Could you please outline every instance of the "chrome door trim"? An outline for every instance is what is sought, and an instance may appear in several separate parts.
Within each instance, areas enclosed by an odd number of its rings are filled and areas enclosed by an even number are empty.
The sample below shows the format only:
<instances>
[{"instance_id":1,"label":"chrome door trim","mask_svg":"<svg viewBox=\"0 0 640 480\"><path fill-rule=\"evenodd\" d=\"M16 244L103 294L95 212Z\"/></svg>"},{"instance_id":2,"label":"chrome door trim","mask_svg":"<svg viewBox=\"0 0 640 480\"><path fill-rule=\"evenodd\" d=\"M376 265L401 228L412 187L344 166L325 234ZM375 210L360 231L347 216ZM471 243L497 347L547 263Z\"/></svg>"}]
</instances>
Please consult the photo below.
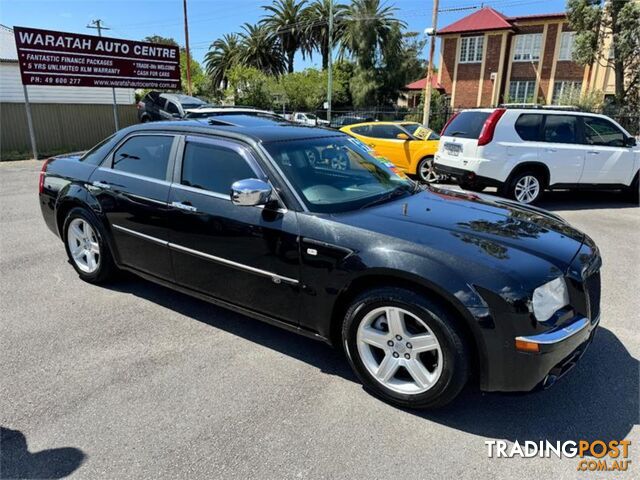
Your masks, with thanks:
<instances>
[{"instance_id":1,"label":"chrome door trim","mask_svg":"<svg viewBox=\"0 0 640 480\"><path fill-rule=\"evenodd\" d=\"M165 180L157 179L152 177L148 177L119 170L114 169L101 166L97 168L99 170L112 173L123 176L142 180L162 185L169 186L172 184Z\"/></svg>"},{"instance_id":2,"label":"chrome door trim","mask_svg":"<svg viewBox=\"0 0 640 480\"><path fill-rule=\"evenodd\" d=\"M146 240L165 246L168 246L169 242L152 236L148 235L126 228L119 225L114 224L111 226L115 229Z\"/></svg>"},{"instance_id":3,"label":"chrome door trim","mask_svg":"<svg viewBox=\"0 0 640 480\"><path fill-rule=\"evenodd\" d=\"M230 195L225 195L220 193L184 185L177 183L172 184L172 188L191 192L224 200L230 201Z\"/></svg>"},{"instance_id":4,"label":"chrome door trim","mask_svg":"<svg viewBox=\"0 0 640 480\"><path fill-rule=\"evenodd\" d=\"M284 276L268 271L260 269L236 262L209 254L160 239L123 227L119 225L113 224L113 228L131 235L166 246L174 250L180 251L204 258L208 260L230 266L256 274L271 278L274 283L281 283L283 282L294 285L298 285L299 281L295 279Z\"/></svg>"}]
</instances>

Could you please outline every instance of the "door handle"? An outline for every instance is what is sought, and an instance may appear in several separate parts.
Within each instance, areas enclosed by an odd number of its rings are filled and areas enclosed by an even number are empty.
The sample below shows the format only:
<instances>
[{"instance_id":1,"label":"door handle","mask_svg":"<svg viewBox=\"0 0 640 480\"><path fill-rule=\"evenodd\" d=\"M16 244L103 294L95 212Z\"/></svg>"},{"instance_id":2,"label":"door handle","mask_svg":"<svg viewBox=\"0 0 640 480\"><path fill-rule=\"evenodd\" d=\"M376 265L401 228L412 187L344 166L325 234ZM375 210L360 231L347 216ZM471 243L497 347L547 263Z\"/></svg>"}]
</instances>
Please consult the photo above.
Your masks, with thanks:
<instances>
[{"instance_id":1,"label":"door handle","mask_svg":"<svg viewBox=\"0 0 640 480\"><path fill-rule=\"evenodd\" d=\"M91 184L95 187L102 189L111 189L111 185L109 183L102 181L95 181Z\"/></svg>"},{"instance_id":2,"label":"door handle","mask_svg":"<svg viewBox=\"0 0 640 480\"><path fill-rule=\"evenodd\" d=\"M171 207L172 206L179 209L191 212L197 212L197 208L193 206L188 202L179 202L175 201L171 203Z\"/></svg>"},{"instance_id":3,"label":"door handle","mask_svg":"<svg viewBox=\"0 0 640 480\"><path fill-rule=\"evenodd\" d=\"M553 148L546 148L545 150L548 152L557 152L557 149Z\"/></svg>"},{"instance_id":4,"label":"door handle","mask_svg":"<svg viewBox=\"0 0 640 480\"><path fill-rule=\"evenodd\" d=\"M593 155L598 155L601 153L598 151L589 151L586 153Z\"/></svg>"}]
</instances>

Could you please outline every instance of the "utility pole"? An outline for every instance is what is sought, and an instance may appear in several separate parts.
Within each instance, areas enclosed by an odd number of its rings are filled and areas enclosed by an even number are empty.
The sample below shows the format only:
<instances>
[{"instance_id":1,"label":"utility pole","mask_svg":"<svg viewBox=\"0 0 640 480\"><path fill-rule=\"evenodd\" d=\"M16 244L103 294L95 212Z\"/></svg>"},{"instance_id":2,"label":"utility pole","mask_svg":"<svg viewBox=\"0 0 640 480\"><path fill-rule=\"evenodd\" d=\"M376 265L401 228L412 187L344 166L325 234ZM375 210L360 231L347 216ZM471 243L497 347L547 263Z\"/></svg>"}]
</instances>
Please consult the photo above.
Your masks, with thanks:
<instances>
[{"instance_id":1,"label":"utility pole","mask_svg":"<svg viewBox=\"0 0 640 480\"><path fill-rule=\"evenodd\" d=\"M97 19L92 21L90 25L87 26L87 28L96 29L99 37L102 37L102 30L109 30L109 27L104 27L103 23L101 19ZM115 127L116 131L119 130L119 122L117 108L117 103L116 96L115 87L112 87L113 110Z\"/></svg>"},{"instance_id":2,"label":"utility pole","mask_svg":"<svg viewBox=\"0 0 640 480\"><path fill-rule=\"evenodd\" d=\"M104 27L103 23L101 19L97 19L90 22L92 23L85 28L96 29L99 37L102 37L102 30L108 30L110 28ZM119 130L119 121L118 116L116 96L115 87L112 87L113 111L115 127L116 131Z\"/></svg>"},{"instance_id":3,"label":"utility pole","mask_svg":"<svg viewBox=\"0 0 640 480\"><path fill-rule=\"evenodd\" d=\"M332 67L333 63L332 61L333 39L333 0L330 0L329 5L329 13L328 36L328 80L327 103L327 120L331 123L332 109L332 88L333 82Z\"/></svg>"},{"instance_id":4,"label":"utility pole","mask_svg":"<svg viewBox=\"0 0 640 480\"><path fill-rule=\"evenodd\" d=\"M423 116L423 124L428 128L431 106L432 83L433 73L433 67L437 27L437 23L439 0L434 0L433 6L432 19L431 35L429 53L428 67L426 80Z\"/></svg>"},{"instance_id":5,"label":"utility pole","mask_svg":"<svg viewBox=\"0 0 640 480\"><path fill-rule=\"evenodd\" d=\"M186 55L187 82L187 91L189 95L192 95L191 72L190 50L189 45L188 19L187 12L187 0L183 0L184 20L185 35Z\"/></svg>"}]
</instances>

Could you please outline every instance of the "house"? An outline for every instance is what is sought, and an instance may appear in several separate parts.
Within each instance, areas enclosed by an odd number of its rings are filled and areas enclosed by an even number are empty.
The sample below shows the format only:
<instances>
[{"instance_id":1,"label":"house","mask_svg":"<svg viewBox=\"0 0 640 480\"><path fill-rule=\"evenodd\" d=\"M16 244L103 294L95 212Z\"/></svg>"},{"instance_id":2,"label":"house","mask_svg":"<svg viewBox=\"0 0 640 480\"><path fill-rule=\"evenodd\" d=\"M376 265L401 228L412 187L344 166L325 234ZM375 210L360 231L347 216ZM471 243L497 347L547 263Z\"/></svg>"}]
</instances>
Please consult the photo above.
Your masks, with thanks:
<instances>
[{"instance_id":1,"label":"house","mask_svg":"<svg viewBox=\"0 0 640 480\"><path fill-rule=\"evenodd\" d=\"M575 34L570 27L565 13L554 13L509 17L489 7L485 7L439 30L436 34L441 38L440 65L437 80L449 97L451 106L455 108L463 108L495 106L502 103L521 103L558 104L569 94L579 94L596 89L606 91L611 89L610 80L603 74L597 75L592 68L579 65L572 57Z\"/></svg>"},{"instance_id":2,"label":"house","mask_svg":"<svg viewBox=\"0 0 640 480\"><path fill-rule=\"evenodd\" d=\"M415 108L419 106L422 96L426 86L427 78L425 77L408 84L403 87L397 102L398 107ZM443 86L438 82L437 73L434 73L431 80L432 89L442 94L444 90Z\"/></svg>"},{"instance_id":3,"label":"house","mask_svg":"<svg viewBox=\"0 0 640 480\"><path fill-rule=\"evenodd\" d=\"M53 153L91 147L114 131L113 104L112 88L44 86L27 86L38 148L43 153ZM25 100L13 30L0 24L0 124L0 160L18 157L24 152L30 152L30 146L25 107ZM115 88L116 100L121 128L137 121L134 88Z\"/></svg>"}]
</instances>

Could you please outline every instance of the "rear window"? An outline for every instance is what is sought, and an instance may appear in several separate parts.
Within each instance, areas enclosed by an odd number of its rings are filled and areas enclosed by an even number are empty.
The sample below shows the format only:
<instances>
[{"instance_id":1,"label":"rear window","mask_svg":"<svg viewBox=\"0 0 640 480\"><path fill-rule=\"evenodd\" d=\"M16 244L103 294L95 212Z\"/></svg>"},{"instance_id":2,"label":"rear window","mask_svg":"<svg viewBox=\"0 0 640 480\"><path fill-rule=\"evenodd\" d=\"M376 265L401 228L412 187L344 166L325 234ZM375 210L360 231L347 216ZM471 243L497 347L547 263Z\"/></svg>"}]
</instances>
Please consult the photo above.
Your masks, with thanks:
<instances>
[{"instance_id":1,"label":"rear window","mask_svg":"<svg viewBox=\"0 0 640 480\"><path fill-rule=\"evenodd\" d=\"M541 141L541 133L540 128L542 123L543 115L541 114L523 114L516 120L515 127L516 131L522 140L529 141Z\"/></svg>"},{"instance_id":2,"label":"rear window","mask_svg":"<svg viewBox=\"0 0 640 480\"><path fill-rule=\"evenodd\" d=\"M483 126L491 112L481 111L464 111L457 115L447 126L441 136L451 136L461 138L474 139L478 139Z\"/></svg>"}]
</instances>

